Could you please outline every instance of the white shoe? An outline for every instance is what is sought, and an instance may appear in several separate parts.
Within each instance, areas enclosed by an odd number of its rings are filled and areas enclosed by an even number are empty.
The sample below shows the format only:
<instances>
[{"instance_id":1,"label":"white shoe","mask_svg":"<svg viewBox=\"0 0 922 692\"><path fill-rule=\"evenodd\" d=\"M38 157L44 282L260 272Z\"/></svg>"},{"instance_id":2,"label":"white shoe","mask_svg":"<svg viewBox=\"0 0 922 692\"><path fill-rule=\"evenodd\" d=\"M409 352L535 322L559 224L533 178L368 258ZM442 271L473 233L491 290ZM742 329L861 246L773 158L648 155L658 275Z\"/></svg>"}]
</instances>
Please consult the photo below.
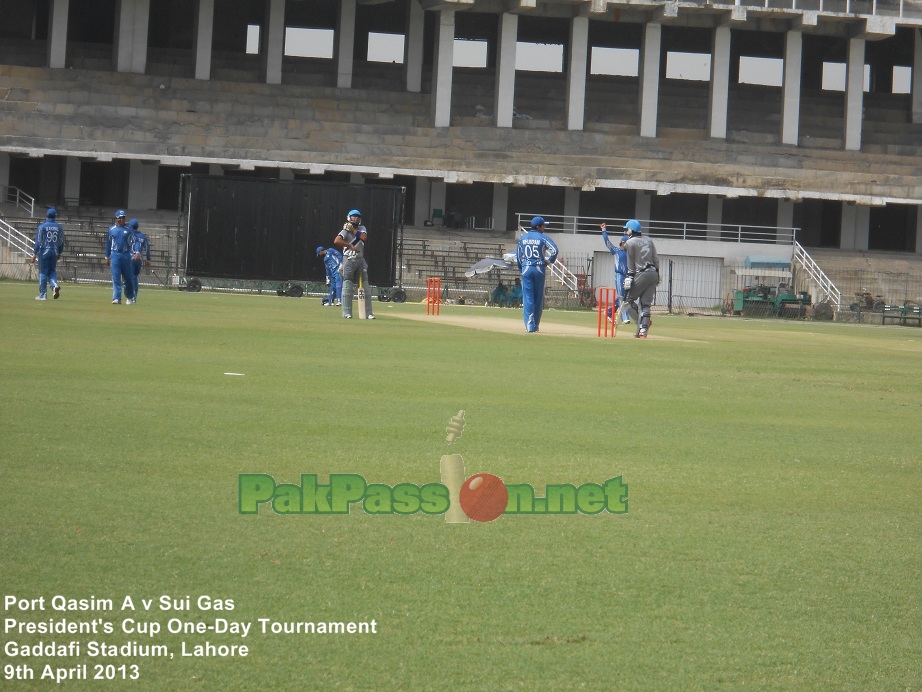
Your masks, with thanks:
<instances>
[{"instance_id":1,"label":"white shoe","mask_svg":"<svg viewBox=\"0 0 922 692\"><path fill-rule=\"evenodd\" d=\"M41 301L45 301L47 299L46 296L42 295L38 295L40 296L36 296L35 300Z\"/></svg>"},{"instance_id":2,"label":"white shoe","mask_svg":"<svg viewBox=\"0 0 922 692\"><path fill-rule=\"evenodd\" d=\"M114 300L113 299L112 304L119 304L122 302L119 300Z\"/></svg>"},{"instance_id":3,"label":"white shoe","mask_svg":"<svg viewBox=\"0 0 922 692\"><path fill-rule=\"evenodd\" d=\"M53 293L53 297L54 299L58 299L60 294L60 287L58 286L54 286Z\"/></svg>"},{"instance_id":4,"label":"white shoe","mask_svg":"<svg viewBox=\"0 0 922 692\"><path fill-rule=\"evenodd\" d=\"M372 314L373 315L368 315L367 318L369 320L374 320L375 318L376 317Z\"/></svg>"},{"instance_id":5,"label":"white shoe","mask_svg":"<svg viewBox=\"0 0 922 692\"><path fill-rule=\"evenodd\" d=\"M332 304L335 306L342 306L341 301L337 300Z\"/></svg>"},{"instance_id":6,"label":"white shoe","mask_svg":"<svg viewBox=\"0 0 922 692\"><path fill-rule=\"evenodd\" d=\"M343 317L346 319L352 319L352 315L344 315Z\"/></svg>"}]
</instances>

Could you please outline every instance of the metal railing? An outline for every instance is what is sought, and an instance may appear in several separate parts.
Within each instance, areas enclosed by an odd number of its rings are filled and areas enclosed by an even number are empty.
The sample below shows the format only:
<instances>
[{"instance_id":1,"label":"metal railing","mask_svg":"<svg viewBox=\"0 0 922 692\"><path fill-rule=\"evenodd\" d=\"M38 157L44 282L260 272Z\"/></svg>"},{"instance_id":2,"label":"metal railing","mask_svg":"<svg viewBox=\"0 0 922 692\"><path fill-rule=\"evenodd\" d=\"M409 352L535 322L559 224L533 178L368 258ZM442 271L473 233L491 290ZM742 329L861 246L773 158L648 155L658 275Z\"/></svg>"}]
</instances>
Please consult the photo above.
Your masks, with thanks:
<instances>
[{"instance_id":1,"label":"metal railing","mask_svg":"<svg viewBox=\"0 0 922 692\"><path fill-rule=\"evenodd\" d=\"M807 11L832 14L841 14L898 17L922 17L922 5L914 0L729 0L725 2L706 0L690 0L695 5L725 5L780 10Z\"/></svg>"},{"instance_id":2,"label":"metal railing","mask_svg":"<svg viewBox=\"0 0 922 692\"><path fill-rule=\"evenodd\" d=\"M556 279L570 291L576 294L579 288L577 276L569 270L562 258L558 256L558 259L553 263L549 265L551 275Z\"/></svg>"},{"instance_id":3,"label":"metal railing","mask_svg":"<svg viewBox=\"0 0 922 692\"><path fill-rule=\"evenodd\" d=\"M789 245L794 242L796 228L739 224L711 224L707 223L640 219L644 232L654 238L741 243L757 243L777 245ZM612 235L621 235L626 219L542 214L543 218L547 221L546 231L553 233L582 233L601 234L600 223L606 223ZM534 214L517 213L517 222L520 228L527 228Z\"/></svg>"},{"instance_id":4,"label":"metal railing","mask_svg":"<svg viewBox=\"0 0 922 692\"><path fill-rule=\"evenodd\" d=\"M815 261L797 241L795 241L793 260L805 270L810 278L816 285L820 295L816 296L820 302L828 302L836 306L836 310L840 309L842 303L841 292Z\"/></svg>"},{"instance_id":5,"label":"metal railing","mask_svg":"<svg viewBox=\"0 0 922 692\"><path fill-rule=\"evenodd\" d=\"M12 204L28 213L30 217L34 217L35 199L17 187L11 186L3 186L3 200L8 204Z\"/></svg>"},{"instance_id":6,"label":"metal railing","mask_svg":"<svg viewBox=\"0 0 922 692\"><path fill-rule=\"evenodd\" d=\"M27 258L31 258L33 254L33 240L0 218L0 236L5 244L16 251L21 252Z\"/></svg>"}]
</instances>

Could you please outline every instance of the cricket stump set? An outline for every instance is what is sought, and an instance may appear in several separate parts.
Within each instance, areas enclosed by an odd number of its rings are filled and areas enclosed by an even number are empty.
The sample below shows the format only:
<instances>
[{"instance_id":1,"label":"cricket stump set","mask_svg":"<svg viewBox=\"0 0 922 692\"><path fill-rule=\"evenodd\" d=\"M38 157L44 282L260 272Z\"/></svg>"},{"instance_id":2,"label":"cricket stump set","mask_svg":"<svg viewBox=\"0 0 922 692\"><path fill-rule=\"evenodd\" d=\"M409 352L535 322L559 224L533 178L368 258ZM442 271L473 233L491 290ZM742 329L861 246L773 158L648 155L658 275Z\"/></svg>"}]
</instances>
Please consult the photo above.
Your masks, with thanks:
<instances>
[{"instance_id":1,"label":"cricket stump set","mask_svg":"<svg viewBox=\"0 0 922 692\"><path fill-rule=\"evenodd\" d=\"M615 337L617 329L617 290L613 288L600 288L598 298L598 309L597 336L602 338L604 330L604 337Z\"/></svg>"},{"instance_id":2,"label":"cricket stump set","mask_svg":"<svg viewBox=\"0 0 922 692\"><path fill-rule=\"evenodd\" d=\"M442 292L441 285L441 278L437 277L427 277L426 302L426 315L440 315L441 294Z\"/></svg>"}]
</instances>

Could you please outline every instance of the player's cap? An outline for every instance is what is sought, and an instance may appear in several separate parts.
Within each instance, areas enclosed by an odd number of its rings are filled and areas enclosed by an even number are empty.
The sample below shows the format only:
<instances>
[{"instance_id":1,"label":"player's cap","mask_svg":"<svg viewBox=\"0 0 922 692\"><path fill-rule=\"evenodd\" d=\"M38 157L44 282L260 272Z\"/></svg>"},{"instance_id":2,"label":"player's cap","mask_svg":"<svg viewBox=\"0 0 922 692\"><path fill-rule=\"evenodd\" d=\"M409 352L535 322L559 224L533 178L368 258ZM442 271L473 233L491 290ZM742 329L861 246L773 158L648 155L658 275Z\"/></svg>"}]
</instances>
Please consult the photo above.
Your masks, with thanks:
<instances>
[{"instance_id":1,"label":"player's cap","mask_svg":"<svg viewBox=\"0 0 922 692\"><path fill-rule=\"evenodd\" d=\"M632 220L627 221L623 228L628 229L629 235L638 235L642 234L642 229L641 225L639 221L635 219L630 219Z\"/></svg>"},{"instance_id":2,"label":"player's cap","mask_svg":"<svg viewBox=\"0 0 922 692\"><path fill-rule=\"evenodd\" d=\"M115 213L115 218L126 218L127 216L125 211L123 210L117 210Z\"/></svg>"},{"instance_id":3,"label":"player's cap","mask_svg":"<svg viewBox=\"0 0 922 692\"><path fill-rule=\"evenodd\" d=\"M324 246L318 246L316 249L316 255L314 256L319 256L321 252L325 250Z\"/></svg>"},{"instance_id":4,"label":"player's cap","mask_svg":"<svg viewBox=\"0 0 922 692\"><path fill-rule=\"evenodd\" d=\"M134 218L130 220L128 225L133 229L137 229L139 227L139 223L138 220Z\"/></svg>"},{"instance_id":5,"label":"player's cap","mask_svg":"<svg viewBox=\"0 0 922 692\"><path fill-rule=\"evenodd\" d=\"M54 208L49 208L47 211L47 216L48 218L52 218L56 217L58 211Z\"/></svg>"},{"instance_id":6,"label":"player's cap","mask_svg":"<svg viewBox=\"0 0 922 692\"><path fill-rule=\"evenodd\" d=\"M537 216L532 219L531 224L531 228L536 228L543 225L546 225L546 222L544 218L540 216Z\"/></svg>"},{"instance_id":7,"label":"player's cap","mask_svg":"<svg viewBox=\"0 0 922 692\"><path fill-rule=\"evenodd\" d=\"M629 239L629 235L625 235L621 237L619 243L623 243L627 241Z\"/></svg>"}]
</instances>

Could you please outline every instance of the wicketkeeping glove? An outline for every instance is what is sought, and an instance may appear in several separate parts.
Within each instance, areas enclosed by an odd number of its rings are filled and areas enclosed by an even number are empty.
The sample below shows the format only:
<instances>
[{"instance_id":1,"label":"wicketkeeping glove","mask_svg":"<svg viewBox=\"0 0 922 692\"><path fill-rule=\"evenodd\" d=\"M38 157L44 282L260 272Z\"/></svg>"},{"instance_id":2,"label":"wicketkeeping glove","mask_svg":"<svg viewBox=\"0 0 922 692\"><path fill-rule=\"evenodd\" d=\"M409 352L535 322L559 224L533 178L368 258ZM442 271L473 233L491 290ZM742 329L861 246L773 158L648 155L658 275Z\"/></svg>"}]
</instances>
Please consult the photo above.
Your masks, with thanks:
<instances>
[{"instance_id":1,"label":"wicketkeeping glove","mask_svg":"<svg viewBox=\"0 0 922 692\"><path fill-rule=\"evenodd\" d=\"M623 288L625 295L629 292L631 288L633 283L633 278L630 276L626 276L623 282Z\"/></svg>"}]
</instances>

